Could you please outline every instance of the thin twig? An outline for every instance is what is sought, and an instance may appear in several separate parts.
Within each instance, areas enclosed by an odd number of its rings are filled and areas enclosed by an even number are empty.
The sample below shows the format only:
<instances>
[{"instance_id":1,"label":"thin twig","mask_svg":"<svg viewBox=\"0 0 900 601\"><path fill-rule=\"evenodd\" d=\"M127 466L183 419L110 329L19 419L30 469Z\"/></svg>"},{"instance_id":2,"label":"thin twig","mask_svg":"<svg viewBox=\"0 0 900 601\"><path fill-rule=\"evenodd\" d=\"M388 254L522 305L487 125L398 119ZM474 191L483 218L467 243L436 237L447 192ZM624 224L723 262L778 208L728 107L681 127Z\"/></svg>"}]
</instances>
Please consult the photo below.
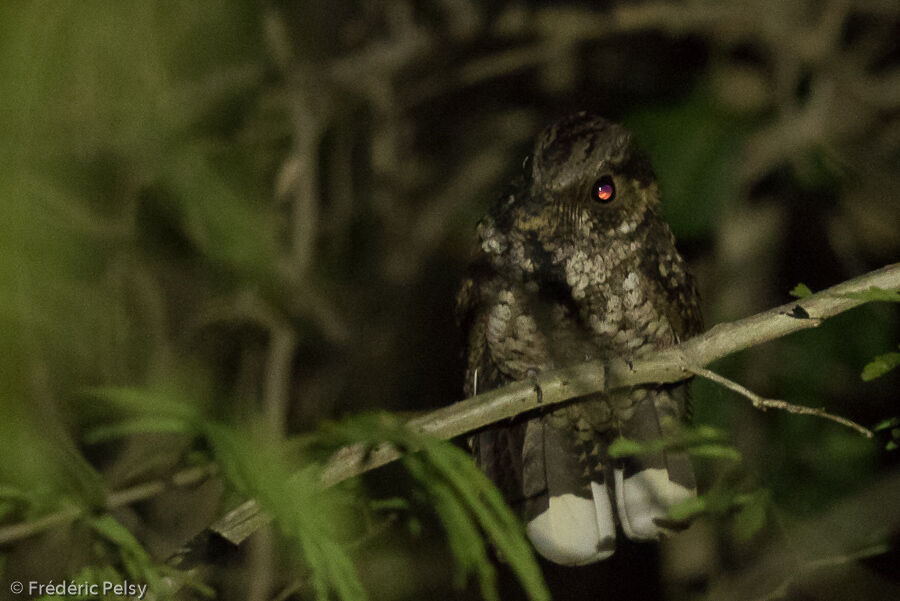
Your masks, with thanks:
<instances>
[{"instance_id":1,"label":"thin twig","mask_svg":"<svg viewBox=\"0 0 900 601\"><path fill-rule=\"evenodd\" d=\"M295 355L297 343L293 328L285 327L270 329L270 339L263 385L263 412L266 418L266 422L272 433L276 433L280 436L284 434L289 410L291 385L291 364Z\"/></svg>"},{"instance_id":2,"label":"thin twig","mask_svg":"<svg viewBox=\"0 0 900 601\"><path fill-rule=\"evenodd\" d=\"M167 478L150 481L111 493L106 497L105 509L114 509L155 497L167 490L188 487L205 481L218 472L218 465L211 463L207 465L183 469ZM0 546L33 536L52 528L69 524L82 517L90 509L83 507L70 507L30 522L12 525L0 528Z\"/></svg>"},{"instance_id":3,"label":"thin twig","mask_svg":"<svg viewBox=\"0 0 900 601\"><path fill-rule=\"evenodd\" d=\"M700 367L690 366L686 368L689 372L717 383L749 399L755 408L765 411L770 408L786 411L790 413L815 416L833 421L853 429L868 438L872 438L874 434L871 430L843 417L829 413L823 410L794 404L782 400L765 398L755 393L743 386L710 370Z\"/></svg>"},{"instance_id":4,"label":"thin twig","mask_svg":"<svg viewBox=\"0 0 900 601\"><path fill-rule=\"evenodd\" d=\"M15 524L0 528L0 545L31 537L44 531L71 523L83 515L84 511L81 507L70 507L58 512L45 516L33 521L19 524Z\"/></svg>"}]
</instances>

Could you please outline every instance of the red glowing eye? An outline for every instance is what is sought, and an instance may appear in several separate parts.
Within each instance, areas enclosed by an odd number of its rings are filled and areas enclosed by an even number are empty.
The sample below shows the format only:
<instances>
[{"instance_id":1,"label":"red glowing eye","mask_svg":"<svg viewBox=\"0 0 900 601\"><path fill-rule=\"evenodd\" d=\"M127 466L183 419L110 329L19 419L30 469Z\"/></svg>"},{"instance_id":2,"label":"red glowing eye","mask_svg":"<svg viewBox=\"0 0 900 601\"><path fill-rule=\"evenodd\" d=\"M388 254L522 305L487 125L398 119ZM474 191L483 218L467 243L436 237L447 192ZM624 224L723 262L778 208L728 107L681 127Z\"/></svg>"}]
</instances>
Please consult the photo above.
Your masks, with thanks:
<instances>
[{"instance_id":1,"label":"red glowing eye","mask_svg":"<svg viewBox=\"0 0 900 601\"><path fill-rule=\"evenodd\" d=\"M596 181L592 187L591 199L606 204L614 200L616 192L614 182L610 176L603 176Z\"/></svg>"}]
</instances>

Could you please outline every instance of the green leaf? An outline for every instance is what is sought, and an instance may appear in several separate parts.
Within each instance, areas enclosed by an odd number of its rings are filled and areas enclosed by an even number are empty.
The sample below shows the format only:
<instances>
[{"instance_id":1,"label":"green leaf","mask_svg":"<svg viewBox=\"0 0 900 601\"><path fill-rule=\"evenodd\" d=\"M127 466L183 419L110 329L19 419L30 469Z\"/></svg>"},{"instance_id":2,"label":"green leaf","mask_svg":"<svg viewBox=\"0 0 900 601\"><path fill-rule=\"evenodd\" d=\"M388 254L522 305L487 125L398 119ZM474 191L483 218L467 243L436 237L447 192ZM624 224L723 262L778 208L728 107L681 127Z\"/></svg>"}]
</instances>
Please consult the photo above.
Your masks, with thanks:
<instances>
[{"instance_id":1,"label":"green leaf","mask_svg":"<svg viewBox=\"0 0 900 601\"><path fill-rule=\"evenodd\" d=\"M699 439L711 441L714 440L726 440L728 437L726 432L720 428L703 424L695 426L692 431Z\"/></svg>"},{"instance_id":2,"label":"green leaf","mask_svg":"<svg viewBox=\"0 0 900 601\"><path fill-rule=\"evenodd\" d=\"M536 600L549 600L549 595L534 557L531 545L526 539L520 522L508 507L496 487L473 462L467 453L447 442L429 437L423 438L422 443L428 461L449 483L468 512L474 517L478 524L515 572L529 597ZM486 572L476 563L483 596L492 600L494 571ZM475 553L480 557L480 550L474 549Z\"/></svg>"},{"instance_id":3,"label":"green leaf","mask_svg":"<svg viewBox=\"0 0 900 601\"><path fill-rule=\"evenodd\" d=\"M618 437L609 445L608 452L611 457L616 458L643 454L648 452L648 445L622 437Z\"/></svg>"},{"instance_id":4,"label":"green leaf","mask_svg":"<svg viewBox=\"0 0 900 601\"><path fill-rule=\"evenodd\" d=\"M361 601L367 598L350 556L338 539L341 524L352 521L342 514L341 490L334 488L322 489L318 467L308 462L299 469L288 458L295 449L289 442L261 434L240 431L217 424L209 423L204 425L204 430L227 479L247 496L255 498L272 518L282 534L309 569L309 581L317 599L328 599L332 590L343 601Z\"/></svg>"},{"instance_id":5,"label":"green leaf","mask_svg":"<svg viewBox=\"0 0 900 601\"><path fill-rule=\"evenodd\" d=\"M615 458L656 453L669 449L683 450L695 456L738 461L742 460L739 452L727 443L727 435L719 429L704 425L692 428L684 428L664 438L645 442L641 442L621 437L617 438L609 447L608 452L610 456Z\"/></svg>"},{"instance_id":6,"label":"green leaf","mask_svg":"<svg viewBox=\"0 0 900 601\"><path fill-rule=\"evenodd\" d=\"M868 290L858 292L854 292L842 294L842 297L867 301L877 301L900 302L900 290L886 290L872 285Z\"/></svg>"},{"instance_id":7,"label":"green leaf","mask_svg":"<svg viewBox=\"0 0 900 601\"><path fill-rule=\"evenodd\" d=\"M899 447L897 442L892 440L887 443L885 447L886 450L891 451L895 450Z\"/></svg>"},{"instance_id":8,"label":"green leaf","mask_svg":"<svg viewBox=\"0 0 900 601\"><path fill-rule=\"evenodd\" d=\"M474 463L468 454L451 443L412 430L392 415L378 414L356 417L323 427L321 439L335 445L356 444L371 446L386 442L403 452L402 464L424 490L425 502L436 511L444 526L448 543L458 566L456 584L462 584L470 573L479 580L483 599L496 599L498 595L495 570L488 559L485 539L489 540L515 573L527 595L535 601L549 601L549 593L521 523L505 502L501 494L487 477ZM414 490L409 496L417 497Z\"/></svg>"},{"instance_id":9,"label":"green leaf","mask_svg":"<svg viewBox=\"0 0 900 601\"><path fill-rule=\"evenodd\" d=\"M161 416L151 416L126 420L118 423L94 427L84 435L84 441L88 444L95 444L138 434L155 433L163 433L186 434L195 433L196 429L192 423L179 418L169 418Z\"/></svg>"},{"instance_id":10,"label":"green leaf","mask_svg":"<svg viewBox=\"0 0 900 601\"><path fill-rule=\"evenodd\" d=\"M183 145L176 154L166 158L160 166L166 181L175 193L171 201L172 209L178 216L183 233L204 253L212 263L225 269L239 271L244 277L265 281L272 277L272 266L276 264L276 241L271 214L258 209L260 201L234 182L229 181L231 174L217 167L215 148L201 143Z\"/></svg>"},{"instance_id":11,"label":"green leaf","mask_svg":"<svg viewBox=\"0 0 900 601\"><path fill-rule=\"evenodd\" d=\"M735 519L735 533L738 539L745 542L762 529L766 522L768 501L766 497L759 495L752 495L752 500L744 504Z\"/></svg>"},{"instance_id":12,"label":"green leaf","mask_svg":"<svg viewBox=\"0 0 900 601\"><path fill-rule=\"evenodd\" d=\"M900 426L900 417L893 417L884 420L872 428L873 431L880 431Z\"/></svg>"},{"instance_id":13,"label":"green leaf","mask_svg":"<svg viewBox=\"0 0 900 601\"><path fill-rule=\"evenodd\" d=\"M0 485L0 499L9 499L23 501L27 501L30 497L27 493L17 487L6 485Z\"/></svg>"},{"instance_id":14,"label":"green leaf","mask_svg":"<svg viewBox=\"0 0 900 601\"><path fill-rule=\"evenodd\" d=\"M410 473L428 488L435 509L444 524L449 546L457 562L457 570L454 581L456 587L461 588L466 584L468 572L476 572L480 583L482 597L489 601L497 601L499 596L496 584L496 575L488 558L483 538L465 505L457 495L455 490L434 473L419 454L406 456L404 462Z\"/></svg>"},{"instance_id":15,"label":"green leaf","mask_svg":"<svg viewBox=\"0 0 900 601\"><path fill-rule=\"evenodd\" d=\"M102 387L85 390L88 395L108 402L123 410L134 414L173 417L189 420L195 419L199 416L196 408L189 403L169 393L153 390L134 387Z\"/></svg>"},{"instance_id":16,"label":"green leaf","mask_svg":"<svg viewBox=\"0 0 900 601\"><path fill-rule=\"evenodd\" d=\"M900 353L889 353L875 356L872 361L865 366L861 374L862 381L870 381L881 376L900 365Z\"/></svg>"},{"instance_id":17,"label":"green leaf","mask_svg":"<svg viewBox=\"0 0 900 601\"><path fill-rule=\"evenodd\" d=\"M370 502L369 506L374 511L410 511L410 504L406 499L398 497L393 497L386 499L377 499Z\"/></svg>"},{"instance_id":18,"label":"green leaf","mask_svg":"<svg viewBox=\"0 0 900 601\"><path fill-rule=\"evenodd\" d=\"M729 439L728 435L723 430L707 425L700 425L692 427L682 427L680 431L664 440L664 446L659 448L667 448L671 447L682 448L689 448L693 446L701 446L709 444L727 443Z\"/></svg>"},{"instance_id":19,"label":"green leaf","mask_svg":"<svg viewBox=\"0 0 900 601\"><path fill-rule=\"evenodd\" d=\"M421 536L423 528L422 523L420 519L414 516L412 516L407 523L408 530L411 536L415 538L419 538Z\"/></svg>"},{"instance_id":20,"label":"green leaf","mask_svg":"<svg viewBox=\"0 0 900 601\"><path fill-rule=\"evenodd\" d=\"M119 553L126 574L132 578L147 584L151 590L162 592L165 587L163 580L149 554L131 532L123 525L110 515L102 515L98 517L89 518L87 522L94 531L115 545Z\"/></svg>"},{"instance_id":21,"label":"green leaf","mask_svg":"<svg viewBox=\"0 0 900 601\"><path fill-rule=\"evenodd\" d=\"M739 462L742 458L741 453L733 447L729 446L714 444L707 444L690 447L687 450L690 455L700 457L720 459Z\"/></svg>"},{"instance_id":22,"label":"green leaf","mask_svg":"<svg viewBox=\"0 0 900 601\"><path fill-rule=\"evenodd\" d=\"M799 283L788 293L792 296L796 298L804 298L812 295L813 294L809 287L803 283Z\"/></svg>"},{"instance_id":23,"label":"green leaf","mask_svg":"<svg viewBox=\"0 0 900 601\"><path fill-rule=\"evenodd\" d=\"M707 511L707 503L705 497L699 496L687 499L669 508L668 517L674 520L685 520L696 516Z\"/></svg>"}]
</instances>

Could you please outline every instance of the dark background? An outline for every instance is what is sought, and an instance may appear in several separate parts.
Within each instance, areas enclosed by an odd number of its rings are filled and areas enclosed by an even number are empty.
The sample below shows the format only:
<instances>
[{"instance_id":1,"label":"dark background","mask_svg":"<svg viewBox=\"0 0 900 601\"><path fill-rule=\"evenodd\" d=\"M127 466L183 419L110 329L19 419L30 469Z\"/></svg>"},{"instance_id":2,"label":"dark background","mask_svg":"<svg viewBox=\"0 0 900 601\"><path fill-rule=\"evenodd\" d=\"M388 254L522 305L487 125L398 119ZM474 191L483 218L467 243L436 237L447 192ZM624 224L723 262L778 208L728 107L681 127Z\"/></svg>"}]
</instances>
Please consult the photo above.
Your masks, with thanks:
<instances>
[{"instance_id":1,"label":"dark background","mask_svg":"<svg viewBox=\"0 0 900 601\"><path fill-rule=\"evenodd\" d=\"M739 0L671 2L480 2L468 0L289 2L143 2L3 2L0 18L0 527L34 519L179 470L205 451L183 435L138 433L124 440L91 444L84 434L110 418L101 404L84 397L94 387L129 387L185 399L206 417L232 424L260 423L281 435L315 431L320 421L373 410L419 412L460 400L462 385L461 339L453 320L454 298L479 218L520 168L534 135L547 123L573 110L589 110L629 125L653 160L661 185L665 214L700 283L707 325L737 319L785 302L799 281L816 291L900 258L900 8L895 2ZM661 546L629 545L588 575L557 569L547 574L556 598L779 599L900 598L894 547L900 527L900 487L890 428L871 440L823 419L754 410L747 400L703 381L694 383L695 423L720 427L743 461L698 460L702 488L717 500L689 531ZM840 316L819 327L724 359L713 367L761 394L836 412L869 427L899 414L897 372L866 383L859 374L873 356L899 350L898 306L879 302ZM372 599L478 599L478 587L455 588L453 563L439 526L426 510L412 530L406 516L372 530L353 555ZM214 480L113 512L158 563L237 502L229 486ZM65 579L85 566L116 565L75 522L0 546L1 599L13 579ZM275 539L262 537L223 571L207 576L225 598L272 599L291 581L290 561ZM359 496L403 496L408 484L399 468L367 475ZM512 599L518 585L501 577ZM313 598L301 584L295 598Z\"/></svg>"}]
</instances>

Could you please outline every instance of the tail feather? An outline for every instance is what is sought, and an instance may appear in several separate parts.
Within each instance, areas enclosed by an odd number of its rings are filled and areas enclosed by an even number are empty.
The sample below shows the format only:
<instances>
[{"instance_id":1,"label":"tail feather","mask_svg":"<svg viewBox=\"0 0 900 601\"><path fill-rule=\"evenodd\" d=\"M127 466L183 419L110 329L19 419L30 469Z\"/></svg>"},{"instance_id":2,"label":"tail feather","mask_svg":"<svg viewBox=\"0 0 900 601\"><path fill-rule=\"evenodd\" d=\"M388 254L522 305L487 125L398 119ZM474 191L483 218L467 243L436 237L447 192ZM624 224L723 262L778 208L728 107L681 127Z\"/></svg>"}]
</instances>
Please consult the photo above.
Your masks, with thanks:
<instances>
[{"instance_id":1,"label":"tail feather","mask_svg":"<svg viewBox=\"0 0 900 601\"><path fill-rule=\"evenodd\" d=\"M523 501L523 475L522 448L526 424L518 422L511 424L500 426L477 433L471 439L473 453L479 466L498 488L508 503L516 505Z\"/></svg>"},{"instance_id":2,"label":"tail feather","mask_svg":"<svg viewBox=\"0 0 900 601\"><path fill-rule=\"evenodd\" d=\"M614 473L614 484L618 516L627 537L637 540L651 540L686 526L668 518L670 507L696 496L696 484L689 458L683 451L666 450L658 452L630 457L617 463ZM648 442L656 440L670 432L676 422L676 401L667 390L650 391L650 397L634 405L634 415L620 426L620 435L639 442Z\"/></svg>"},{"instance_id":3,"label":"tail feather","mask_svg":"<svg viewBox=\"0 0 900 601\"><path fill-rule=\"evenodd\" d=\"M652 540L687 526L669 518L669 508L696 495L696 486L689 458L683 451L669 450L635 456L613 462L607 452L607 439L614 436L614 431L575 430L571 417L555 416L551 413L481 432L474 436L474 453L480 465L503 492L509 503L522 507L528 535L539 554L555 563L573 566L584 565L605 559L614 553L617 518L626 537L635 540ZM676 391L663 390L649 391L630 406L630 416L619 424L618 433L638 442L653 442L675 430L680 412Z\"/></svg>"},{"instance_id":4,"label":"tail feather","mask_svg":"<svg viewBox=\"0 0 900 601\"><path fill-rule=\"evenodd\" d=\"M523 448L523 491L526 497L525 512L528 534L537 551L547 559L563 565L583 565L605 559L613 553L615 545L615 524L612 505L601 471L592 469L591 459L596 466L600 458L579 452L572 433L554 425L551 416L544 416L527 422Z\"/></svg>"}]
</instances>

